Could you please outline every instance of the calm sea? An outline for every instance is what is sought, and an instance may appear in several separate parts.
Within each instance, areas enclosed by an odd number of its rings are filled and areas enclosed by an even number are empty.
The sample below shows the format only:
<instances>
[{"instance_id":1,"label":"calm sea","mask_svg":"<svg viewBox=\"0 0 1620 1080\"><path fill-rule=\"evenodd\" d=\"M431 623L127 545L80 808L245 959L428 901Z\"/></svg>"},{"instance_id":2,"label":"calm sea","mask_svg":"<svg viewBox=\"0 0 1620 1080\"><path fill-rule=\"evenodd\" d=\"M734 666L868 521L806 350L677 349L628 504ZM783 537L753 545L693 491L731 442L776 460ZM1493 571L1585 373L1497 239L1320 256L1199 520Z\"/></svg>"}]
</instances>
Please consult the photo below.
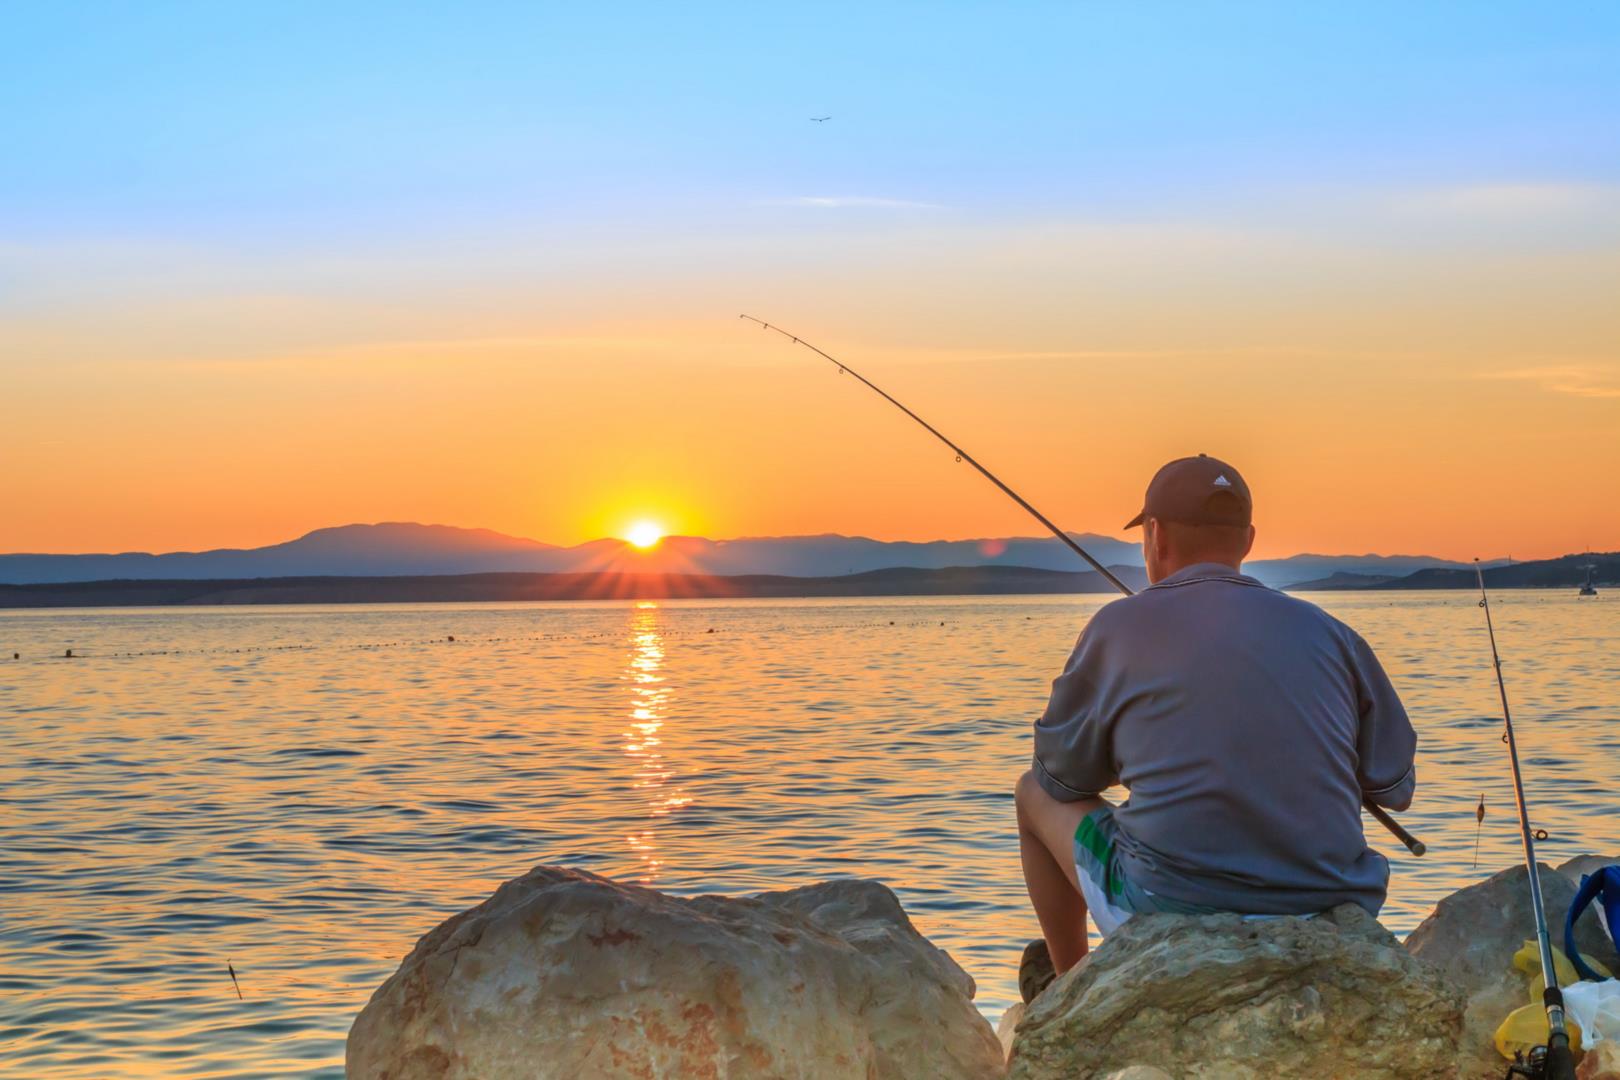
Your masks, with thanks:
<instances>
[{"instance_id":1,"label":"calm sea","mask_svg":"<svg viewBox=\"0 0 1620 1080\"><path fill-rule=\"evenodd\" d=\"M0 612L0 1074L9 1077L338 1077L351 1019L422 933L535 863L562 863L680 893L746 893L854 874L893 886L920 928L977 978L981 1008L994 1019L1016 996L1017 955L1036 930L1020 881L1009 790L1030 753L1029 728L1079 629L1104 598L1022 597L327 608ZM1467 593L1316 596L1374 643L1421 730L1419 804L1403 819L1430 844L1430 855L1416 860L1368 824L1395 867L1386 924L1409 931L1442 895L1519 858L1511 790L1481 614ZM1620 849L1620 603L1559 592L1501 593L1497 626L1546 860ZM1475 806L1483 793L1487 811L1474 870Z\"/></svg>"}]
</instances>

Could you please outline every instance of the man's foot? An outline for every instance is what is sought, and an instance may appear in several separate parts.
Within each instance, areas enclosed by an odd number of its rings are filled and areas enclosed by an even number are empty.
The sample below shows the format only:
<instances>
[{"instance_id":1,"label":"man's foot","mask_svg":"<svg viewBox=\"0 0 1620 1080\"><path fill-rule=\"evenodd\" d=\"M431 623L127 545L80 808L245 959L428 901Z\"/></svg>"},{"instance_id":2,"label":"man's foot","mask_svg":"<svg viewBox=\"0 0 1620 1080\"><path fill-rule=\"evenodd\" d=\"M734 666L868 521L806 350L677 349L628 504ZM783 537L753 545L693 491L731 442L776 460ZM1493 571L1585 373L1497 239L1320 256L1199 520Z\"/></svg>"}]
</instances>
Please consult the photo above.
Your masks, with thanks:
<instances>
[{"instance_id":1,"label":"man's foot","mask_svg":"<svg viewBox=\"0 0 1620 1080\"><path fill-rule=\"evenodd\" d=\"M1027 1004L1048 987L1055 978L1055 970L1045 939L1035 939L1026 946L1021 959L1019 970L1019 986L1022 1000Z\"/></svg>"}]
</instances>

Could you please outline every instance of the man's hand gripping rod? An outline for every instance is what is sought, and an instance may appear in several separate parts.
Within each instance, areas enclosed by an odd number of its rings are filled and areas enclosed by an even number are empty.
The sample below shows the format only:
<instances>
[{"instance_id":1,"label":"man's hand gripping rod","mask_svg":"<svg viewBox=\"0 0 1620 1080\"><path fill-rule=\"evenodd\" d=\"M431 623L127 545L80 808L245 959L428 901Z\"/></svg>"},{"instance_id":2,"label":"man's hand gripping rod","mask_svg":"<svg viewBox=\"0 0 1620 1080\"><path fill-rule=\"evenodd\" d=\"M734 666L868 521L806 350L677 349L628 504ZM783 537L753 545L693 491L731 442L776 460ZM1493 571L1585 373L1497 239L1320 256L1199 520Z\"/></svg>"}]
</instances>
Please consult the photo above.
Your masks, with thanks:
<instances>
[{"instance_id":1,"label":"man's hand gripping rod","mask_svg":"<svg viewBox=\"0 0 1620 1080\"><path fill-rule=\"evenodd\" d=\"M1038 521L1123 594L1129 596L1133 591L1067 534L959 446L899 401L845 364L807 341L775 325L745 313L740 318L757 323L765 330L773 331L806 348L835 365L841 374L848 374L897 408L956 453L957 460L969 464ZM1367 800L1363 800L1364 808L1415 855L1422 856L1427 847L1401 826L1382 808Z\"/></svg>"}]
</instances>

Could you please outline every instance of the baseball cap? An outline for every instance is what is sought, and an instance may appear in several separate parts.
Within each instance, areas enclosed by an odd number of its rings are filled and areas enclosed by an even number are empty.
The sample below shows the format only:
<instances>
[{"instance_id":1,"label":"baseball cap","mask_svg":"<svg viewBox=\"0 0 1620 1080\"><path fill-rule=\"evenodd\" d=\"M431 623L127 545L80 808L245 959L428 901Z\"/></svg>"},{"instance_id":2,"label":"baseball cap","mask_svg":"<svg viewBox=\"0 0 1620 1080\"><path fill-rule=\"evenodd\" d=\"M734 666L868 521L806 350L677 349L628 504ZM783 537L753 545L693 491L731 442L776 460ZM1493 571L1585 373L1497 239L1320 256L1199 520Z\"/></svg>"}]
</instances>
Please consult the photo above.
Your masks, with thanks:
<instances>
[{"instance_id":1,"label":"baseball cap","mask_svg":"<svg viewBox=\"0 0 1620 1080\"><path fill-rule=\"evenodd\" d=\"M1141 525L1146 517L1194 525L1225 525L1248 526L1252 519L1252 500L1248 486L1236 469L1219 459L1201 454L1172 461L1160 468L1148 485L1141 512L1123 527L1128 529Z\"/></svg>"}]
</instances>

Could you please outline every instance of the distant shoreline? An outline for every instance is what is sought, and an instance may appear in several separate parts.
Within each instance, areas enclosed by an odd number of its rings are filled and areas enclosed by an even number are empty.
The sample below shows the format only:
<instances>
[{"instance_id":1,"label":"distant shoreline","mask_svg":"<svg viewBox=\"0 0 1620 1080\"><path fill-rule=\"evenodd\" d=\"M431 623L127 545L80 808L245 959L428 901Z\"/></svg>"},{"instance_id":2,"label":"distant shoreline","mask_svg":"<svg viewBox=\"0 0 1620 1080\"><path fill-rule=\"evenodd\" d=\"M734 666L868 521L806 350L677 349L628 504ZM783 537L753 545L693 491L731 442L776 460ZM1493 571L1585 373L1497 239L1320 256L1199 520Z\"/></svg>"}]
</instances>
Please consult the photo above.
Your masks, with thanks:
<instances>
[{"instance_id":1,"label":"distant shoreline","mask_svg":"<svg viewBox=\"0 0 1620 1080\"><path fill-rule=\"evenodd\" d=\"M1095 572L1065 572L1016 567L967 567L939 569L900 568L831 577L598 573L484 573L459 575L171 580L125 580L54 584L0 585L0 608L38 608L308 604L430 603L647 599L805 598L824 597L1114 593L1114 589ZM1134 588L1146 586L1142 569L1114 568Z\"/></svg>"},{"instance_id":2,"label":"distant shoreline","mask_svg":"<svg viewBox=\"0 0 1620 1080\"><path fill-rule=\"evenodd\" d=\"M0 584L0 609L310 604L439 603L661 599L797 598L887 596L1112 594L1116 590L1095 572L1070 572L1018 567L981 566L937 569L896 568L829 577L734 575L591 573L483 573L455 575L288 577L231 579L133 580L12 585ZM1473 587L1473 574L1461 571L1425 571L1402 579L1343 580L1352 576L1289 585L1289 591L1453 590ZM1513 580L1516 567L1486 572L1492 588L1572 588L1576 584L1535 575L1529 580ZM1110 569L1135 590L1147 585L1141 568L1116 566Z\"/></svg>"}]
</instances>

